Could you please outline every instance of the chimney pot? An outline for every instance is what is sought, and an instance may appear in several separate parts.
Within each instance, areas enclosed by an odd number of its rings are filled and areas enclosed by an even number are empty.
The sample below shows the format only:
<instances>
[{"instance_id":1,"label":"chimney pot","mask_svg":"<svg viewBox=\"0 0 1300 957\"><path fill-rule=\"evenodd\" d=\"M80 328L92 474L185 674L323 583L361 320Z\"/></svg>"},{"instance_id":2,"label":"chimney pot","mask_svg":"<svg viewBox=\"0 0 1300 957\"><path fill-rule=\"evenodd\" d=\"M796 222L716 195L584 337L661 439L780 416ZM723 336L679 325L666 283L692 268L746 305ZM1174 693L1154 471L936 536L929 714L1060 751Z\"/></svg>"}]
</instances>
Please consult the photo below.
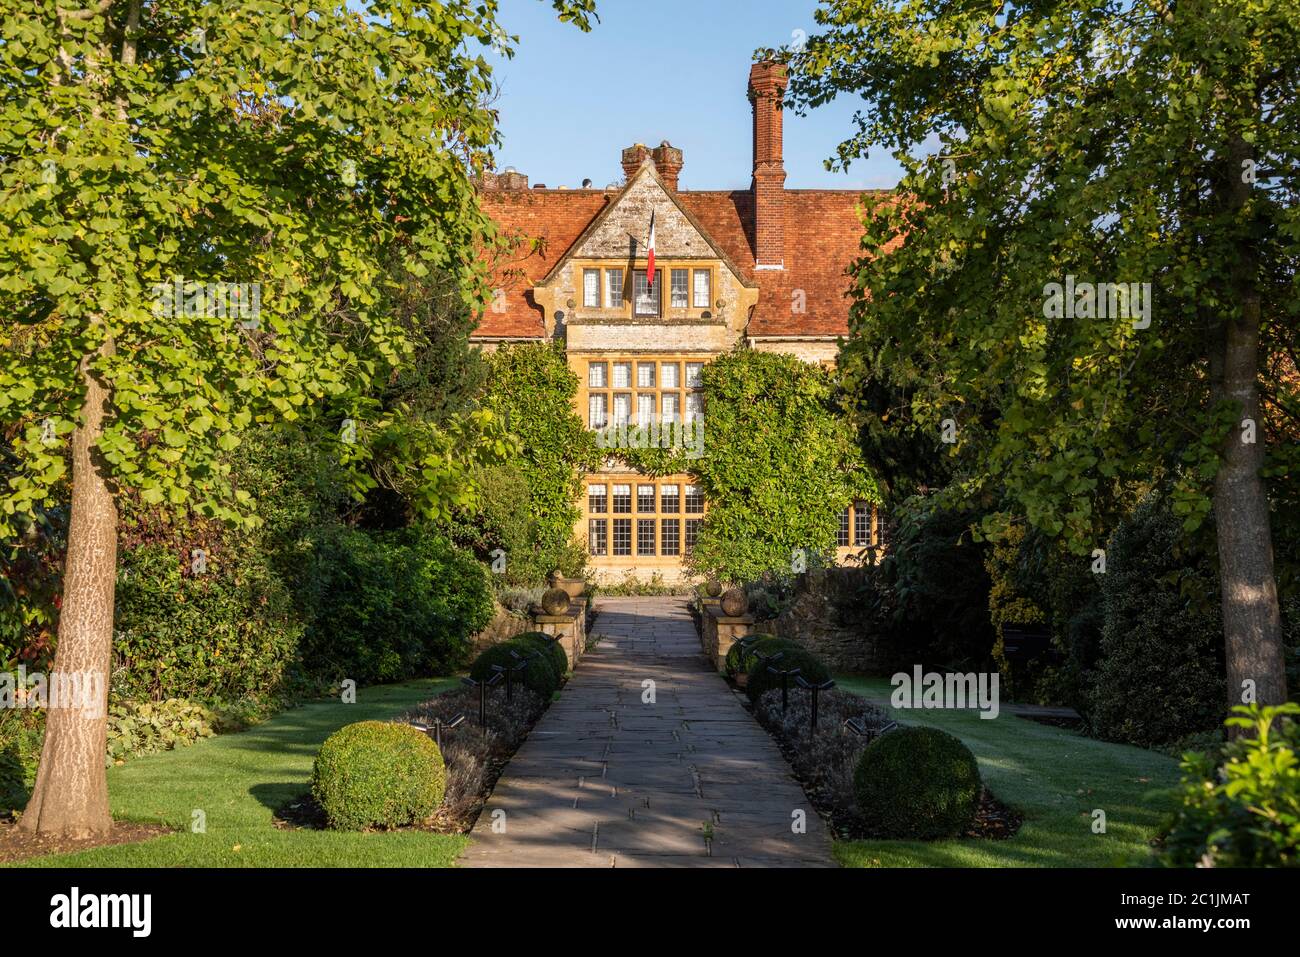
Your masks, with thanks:
<instances>
[{"instance_id":1,"label":"chimney pot","mask_svg":"<svg viewBox=\"0 0 1300 957\"><path fill-rule=\"evenodd\" d=\"M679 175L683 165L683 151L673 146L665 139L651 154L661 181L668 190L677 191Z\"/></svg>"},{"instance_id":2,"label":"chimney pot","mask_svg":"<svg viewBox=\"0 0 1300 957\"><path fill-rule=\"evenodd\" d=\"M638 143L623 150L621 156L621 163L624 173L626 182L630 182L642 165L647 157L651 155L650 151L644 144Z\"/></svg>"}]
</instances>

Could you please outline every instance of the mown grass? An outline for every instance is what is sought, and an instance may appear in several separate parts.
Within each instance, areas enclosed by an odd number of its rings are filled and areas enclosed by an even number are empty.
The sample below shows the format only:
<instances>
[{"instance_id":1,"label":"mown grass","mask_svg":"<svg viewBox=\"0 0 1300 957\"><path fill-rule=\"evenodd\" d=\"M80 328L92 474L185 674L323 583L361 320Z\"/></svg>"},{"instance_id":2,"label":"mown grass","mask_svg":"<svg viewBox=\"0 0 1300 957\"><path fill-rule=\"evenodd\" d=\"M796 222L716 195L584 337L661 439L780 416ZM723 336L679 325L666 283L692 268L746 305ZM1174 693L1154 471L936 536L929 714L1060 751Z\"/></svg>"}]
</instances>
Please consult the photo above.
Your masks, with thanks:
<instances>
[{"instance_id":1,"label":"mown grass","mask_svg":"<svg viewBox=\"0 0 1300 957\"><path fill-rule=\"evenodd\" d=\"M1129 746L1103 742L1002 712L995 720L981 719L975 711L914 710L890 711L901 723L933 725L961 738L976 756L984 782L998 799L1025 816L1017 835L1007 840L959 840L924 842L876 840L836 842L837 860L848 867L1059 867L1120 866L1142 862L1150 857L1150 845L1171 805L1169 798L1153 793L1177 783L1177 763L1167 756ZM840 688L886 703L891 689L885 679L839 679ZM1093 833L1094 810L1105 811L1105 834Z\"/></svg>"},{"instance_id":2,"label":"mown grass","mask_svg":"<svg viewBox=\"0 0 1300 957\"><path fill-rule=\"evenodd\" d=\"M412 831L363 833L276 829L272 812L309 789L313 762L321 742L339 727L359 720L390 718L455 685L454 678L359 689L356 703L315 702L287 711L248 731L199 741L188 747L132 760L108 771L112 813L117 820L164 824L180 830L148 841L23 861L18 866L142 867L365 867L369 866L450 867L468 842L464 837ZM191 831L198 810L205 818L206 833Z\"/></svg>"}]
</instances>

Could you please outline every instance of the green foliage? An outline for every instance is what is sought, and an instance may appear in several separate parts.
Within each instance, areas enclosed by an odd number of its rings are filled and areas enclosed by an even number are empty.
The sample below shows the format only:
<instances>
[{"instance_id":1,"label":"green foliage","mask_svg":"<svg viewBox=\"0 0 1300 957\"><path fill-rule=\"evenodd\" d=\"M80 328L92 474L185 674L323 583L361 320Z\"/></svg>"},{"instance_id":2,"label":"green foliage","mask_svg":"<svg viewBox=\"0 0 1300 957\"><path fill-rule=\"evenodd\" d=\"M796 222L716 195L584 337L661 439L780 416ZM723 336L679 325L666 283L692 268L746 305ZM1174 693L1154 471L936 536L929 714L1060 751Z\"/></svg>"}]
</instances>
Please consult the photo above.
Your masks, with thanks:
<instances>
[{"instance_id":1,"label":"green foliage","mask_svg":"<svg viewBox=\"0 0 1300 957\"><path fill-rule=\"evenodd\" d=\"M989 577L985 565L986 544L973 540L970 530L979 512L945 510L928 500L912 500L896 514L896 530L890 548L871 576L871 588L866 598L880 634L908 663L959 670L982 669L988 664L995 637L989 617Z\"/></svg>"},{"instance_id":2,"label":"green foliage","mask_svg":"<svg viewBox=\"0 0 1300 957\"><path fill-rule=\"evenodd\" d=\"M108 759L110 763L115 760L149 754L191 744L201 738L213 736L216 732L220 720L214 712L200 704L182 699L169 698L160 701L128 702L112 705L109 710L108 723Z\"/></svg>"},{"instance_id":3,"label":"green foliage","mask_svg":"<svg viewBox=\"0 0 1300 957\"><path fill-rule=\"evenodd\" d=\"M854 775L854 789L859 809L874 830L882 837L929 840L958 837L972 824L983 786L975 757L960 739L936 728L919 726L898 729L876 738L863 752Z\"/></svg>"},{"instance_id":4,"label":"green foliage","mask_svg":"<svg viewBox=\"0 0 1300 957\"><path fill-rule=\"evenodd\" d=\"M1098 667L1092 679L1086 716L1095 735L1147 747L1175 742L1188 735L1217 727L1225 709L1222 629L1217 600L1217 582L1203 570L1208 563L1181 546L1181 523L1162 502L1150 500L1117 529L1107 548L1103 592L1104 626Z\"/></svg>"},{"instance_id":5,"label":"green foliage","mask_svg":"<svg viewBox=\"0 0 1300 957\"><path fill-rule=\"evenodd\" d=\"M426 734L407 725L376 721L363 721L345 726L330 736L320 748L313 770L312 793L326 814L330 827L339 830L360 830L371 827L397 827L417 823L431 816L444 796L446 774L443 759L435 743Z\"/></svg>"},{"instance_id":6,"label":"green foliage","mask_svg":"<svg viewBox=\"0 0 1300 957\"><path fill-rule=\"evenodd\" d=\"M486 560L496 548L505 551L505 569L498 579L503 585L536 586L555 567L571 577L582 577L586 555L574 540L574 528L582 514L577 506L583 472L596 467L598 460L595 439L573 409L579 383L561 347L551 344L504 345L487 357L488 381L485 403L503 417L520 450L508 464L482 470L478 477L485 492L475 507L459 511L451 527L451 534Z\"/></svg>"},{"instance_id":7,"label":"green foliage","mask_svg":"<svg viewBox=\"0 0 1300 957\"><path fill-rule=\"evenodd\" d=\"M1115 526L1114 489L1125 480L1141 482L1161 470L1180 468L1179 513L1189 529L1209 515L1208 486L1218 468L1220 443L1240 419L1210 400L1209 359L1222 344L1221 323L1238 315L1251 297L1237 294L1243 250L1258 256L1260 268L1245 277L1262 296L1264 352L1280 357L1294 348L1297 278L1289 264L1300 247L1300 224L1290 182L1261 172L1297 165L1294 49L1300 33L1291 2L1210 0L1196 8L1135 17L1127 4L1074 0L1046 5L1020 1L978 9L937 0L826 0L815 16L823 30L797 51L767 51L789 61L795 109L817 106L844 92L859 95L865 105L853 136L838 148L837 166L883 148L905 167L899 190L908 202L879 202L871 210L863 248L875 251L905 237L896 250L860 261L851 337L841 361L856 394L879 380L906 405L882 409L884 429L938 438L944 418L957 423L948 496L968 501L983 493L1006 494L1008 509L1086 554ZM1150 282L1155 296L1148 329L1122 318L1054 317L1045 310L1046 285L1069 276L1088 282ZM1294 409L1296 384L1279 361L1262 369L1270 392ZM1246 206L1227 213L1224 192L1259 162ZM1271 464L1295 463L1297 447L1273 434L1266 450ZM1133 136L1115 137L1137 117L1145 118ZM1005 528L1005 516L989 513L988 530ZM931 151L912 148L928 138L940 144ZM1216 27L1226 18L1235 25L1229 37Z\"/></svg>"},{"instance_id":8,"label":"green foliage","mask_svg":"<svg viewBox=\"0 0 1300 957\"><path fill-rule=\"evenodd\" d=\"M740 347L704 366L705 422L704 454L698 460L664 449L626 450L618 453L630 463L655 474L686 470L698 475L710 506L688 565L697 574L736 581L758 580L764 573L789 573L798 556L805 564L834 555L839 515L854 499L878 500L875 483L867 471L839 406L834 373L790 355L753 351Z\"/></svg>"},{"instance_id":9,"label":"green foliage","mask_svg":"<svg viewBox=\"0 0 1300 957\"><path fill-rule=\"evenodd\" d=\"M34 782L43 741L45 716L43 711L20 709L0 709L0 815L25 806Z\"/></svg>"},{"instance_id":10,"label":"green foliage","mask_svg":"<svg viewBox=\"0 0 1300 957\"><path fill-rule=\"evenodd\" d=\"M750 673L758 662L757 654L770 656L778 652L801 651L803 647L791 639L770 635L765 635L743 643L736 641L729 650L725 660L725 667L728 674L733 675Z\"/></svg>"},{"instance_id":11,"label":"green foliage","mask_svg":"<svg viewBox=\"0 0 1300 957\"><path fill-rule=\"evenodd\" d=\"M410 355L410 342L386 303L396 254L402 276L442 270L458 277L466 307L480 304L487 293L470 251L492 237L493 227L476 202L471 177L489 161L495 133L489 64L471 46L510 42L495 21L495 7L464 0L435 4L405 0L385 2L382 16L362 17L342 5L310 14L262 0L234 6L186 0L161 13L145 5L138 29L125 25L127 5L101 5L79 17L56 16L53 0L10 10L0 36L0 67L8 92L0 119L0 218L6 225L0 245L0 420L18 426L17 467L5 482L0 533L14 532L14 518L49 502L67 473L67 441L81 409L83 360L112 387L112 403L99 450L117 488L136 491L145 502L233 520L250 520L252 494L233 485L223 456L257 423L302 420L324 399L356 408L357 442L335 439L336 454L352 464L365 464L370 436L385 429L386 417L366 422L364 393ZM494 456L503 439L500 421L476 411L407 442L401 467L420 484L422 510L438 516L472 493L466 469ZM243 283L245 313L217 314L208 292ZM560 12L586 25L590 4L565 2ZM179 285L184 301L168 305L165 295ZM359 469L354 489L365 490L368 478Z\"/></svg>"},{"instance_id":12,"label":"green foliage","mask_svg":"<svg viewBox=\"0 0 1300 957\"><path fill-rule=\"evenodd\" d=\"M462 664L469 649L469 637L489 623L494 612L486 570L475 558L421 525L394 532L369 532L329 525L312 533L299 594L308 623L302 646L302 662L315 674L335 679L351 678L360 684L447 673Z\"/></svg>"},{"instance_id":13,"label":"green foliage","mask_svg":"<svg viewBox=\"0 0 1300 957\"><path fill-rule=\"evenodd\" d=\"M1176 867L1300 867L1300 741L1300 705L1290 703L1280 707L1235 706L1225 725L1243 730L1242 735L1224 746L1219 761L1204 753L1190 752L1183 757L1179 808L1172 821L1160 853L1161 863Z\"/></svg>"},{"instance_id":14,"label":"green foliage","mask_svg":"<svg viewBox=\"0 0 1300 957\"><path fill-rule=\"evenodd\" d=\"M11 667L21 661L33 670L46 670L52 660L57 621L57 597L62 591L63 555L66 539L67 508L38 510L34 519L27 520L22 533L12 541L0 543L0 667Z\"/></svg>"},{"instance_id":15,"label":"green foliage","mask_svg":"<svg viewBox=\"0 0 1300 957\"><path fill-rule=\"evenodd\" d=\"M557 671L553 653L546 649L540 648L535 640L515 638L489 647L479 654L470 667L470 676L477 681L490 680L495 672L494 666L512 669L518 667L523 659L528 661L527 667L513 678L548 702L558 689L563 671Z\"/></svg>"},{"instance_id":16,"label":"green foliage","mask_svg":"<svg viewBox=\"0 0 1300 957\"><path fill-rule=\"evenodd\" d=\"M556 674L561 677L570 670L567 656L559 641L551 640L550 636L540 632L524 632L515 636L513 640L520 643L545 652Z\"/></svg>"},{"instance_id":17,"label":"green foliage","mask_svg":"<svg viewBox=\"0 0 1300 957\"><path fill-rule=\"evenodd\" d=\"M229 553L207 555L203 572L195 574L192 563L183 566L175 552L161 545L149 545L123 552L117 590L112 694L115 698L140 700L236 698L281 692L297 654L303 629L281 580L257 555L233 542Z\"/></svg>"},{"instance_id":18,"label":"green foliage","mask_svg":"<svg viewBox=\"0 0 1300 957\"><path fill-rule=\"evenodd\" d=\"M757 702L765 692L780 689L782 684L781 676L770 671L769 666L785 671L798 668L801 677L813 684L821 683L831 678L830 670L821 659L801 646L795 645L770 646L773 650L758 649L760 653L768 655L780 654L779 659L765 663L755 658L749 665L748 678L745 690L751 701ZM790 694L800 694L793 675L787 679Z\"/></svg>"}]
</instances>

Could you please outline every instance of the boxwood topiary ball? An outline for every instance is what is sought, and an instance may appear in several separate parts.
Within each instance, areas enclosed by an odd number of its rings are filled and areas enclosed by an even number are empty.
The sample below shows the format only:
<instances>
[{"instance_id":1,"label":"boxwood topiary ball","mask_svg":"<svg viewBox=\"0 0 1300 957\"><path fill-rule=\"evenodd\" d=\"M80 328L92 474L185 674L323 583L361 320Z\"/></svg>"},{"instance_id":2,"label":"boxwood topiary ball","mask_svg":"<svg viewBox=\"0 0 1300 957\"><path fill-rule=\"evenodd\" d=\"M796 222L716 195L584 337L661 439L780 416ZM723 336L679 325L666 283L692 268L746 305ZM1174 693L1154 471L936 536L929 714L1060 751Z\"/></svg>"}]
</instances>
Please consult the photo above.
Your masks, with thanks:
<instances>
[{"instance_id":1,"label":"boxwood topiary ball","mask_svg":"<svg viewBox=\"0 0 1300 957\"><path fill-rule=\"evenodd\" d=\"M425 734L407 725L376 721L365 721L344 726L323 743L314 764L312 794L325 812L330 828L357 831L368 827L395 827L416 823L430 816L442 801L445 789L445 765L437 745Z\"/></svg>"},{"instance_id":2,"label":"boxwood topiary ball","mask_svg":"<svg viewBox=\"0 0 1300 957\"><path fill-rule=\"evenodd\" d=\"M535 631L521 633L515 636L512 640L525 644L532 648L545 652L557 675L563 675L569 670L569 664L568 657L559 641L553 640L544 633Z\"/></svg>"},{"instance_id":3,"label":"boxwood topiary ball","mask_svg":"<svg viewBox=\"0 0 1300 957\"><path fill-rule=\"evenodd\" d=\"M724 616L731 617L739 617L745 614L748 604L745 594L740 588L730 588L721 596L720 608Z\"/></svg>"},{"instance_id":4,"label":"boxwood topiary ball","mask_svg":"<svg viewBox=\"0 0 1300 957\"><path fill-rule=\"evenodd\" d=\"M548 615L559 615L567 611L570 601L568 593L561 588L550 588L542 595L541 604L544 613Z\"/></svg>"},{"instance_id":5,"label":"boxwood topiary ball","mask_svg":"<svg viewBox=\"0 0 1300 957\"><path fill-rule=\"evenodd\" d=\"M735 673L749 674L757 664L759 653L769 657L779 652L796 651L803 651L804 647L792 639L771 635L762 635L746 643L742 649L738 641L729 652L735 651Z\"/></svg>"},{"instance_id":6,"label":"boxwood topiary ball","mask_svg":"<svg viewBox=\"0 0 1300 957\"><path fill-rule=\"evenodd\" d=\"M521 672L517 672L512 680L548 700L559 687L559 676L556 672L550 652L537 655L539 648L531 642L512 639L487 648L475 659L470 668L470 677L477 681L492 679L494 665L512 669L518 666L521 658L528 659L528 666Z\"/></svg>"},{"instance_id":7,"label":"boxwood topiary ball","mask_svg":"<svg viewBox=\"0 0 1300 957\"><path fill-rule=\"evenodd\" d=\"M883 837L930 840L957 837L973 822L978 805L982 783L975 756L959 738L932 727L907 727L877 737L863 752L854 775L854 789L859 808L870 826Z\"/></svg>"},{"instance_id":8,"label":"boxwood topiary ball","mask_svg":"<svg viewBox=\"0 0 1300 957\"><path fill-rule=\"evenodd\" d=\"M749 672L745 691L753 702L757 702L764 692L781 688L782 679L780 675L768 670L769 665L784 671L796 668L800 669L800 675L807 681L814 684L824 682L831 677L829 670L820 658L800 647L777 646L782 655L777 661L768 662L754 661ZM792 693L802 694L806 692L798 688L792 675L787 681ZM760 650L765 655L771 655L776 651Z\"/></svg>"}]
</instances>

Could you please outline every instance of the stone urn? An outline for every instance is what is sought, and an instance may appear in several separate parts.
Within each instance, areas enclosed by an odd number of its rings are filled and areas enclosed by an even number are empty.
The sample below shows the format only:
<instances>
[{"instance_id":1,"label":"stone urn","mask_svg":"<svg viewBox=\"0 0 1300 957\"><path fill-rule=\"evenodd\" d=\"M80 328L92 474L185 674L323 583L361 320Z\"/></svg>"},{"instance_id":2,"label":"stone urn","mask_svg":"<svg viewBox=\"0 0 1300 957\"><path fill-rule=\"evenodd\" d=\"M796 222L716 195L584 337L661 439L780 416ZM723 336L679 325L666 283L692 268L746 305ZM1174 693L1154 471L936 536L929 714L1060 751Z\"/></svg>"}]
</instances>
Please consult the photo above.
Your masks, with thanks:
<instances>
[{"instance_id":1,"label":"stone urn","mask_svg":"<svg viewBox=\"0 0 1300 957\"><path fill-rule=\"evenodd\" d=\"M721 595L720 610L724 616L734 618L743 616L746 612L748 603L744 592L738 588L731 588Z\"/></svg>"},{"instance_id":2,"label":"stone urn","mask_svg":"<svg viewBox=\"0 0 1300 957\"><path fill-rule=\"evenodd\" d=\"M567 611L570 603L570 595L562 588L549 588L542 596L540 604L544 614L552 616L562 615Z\"/></svg>"},{"instance_id":3,"label":"stone urn","mask_svg":"<svg viewBox=\"0 0 1300 957\"><path fill-rule=\"evenodd\" d=\"M547 577L547 582L552 589L559 589L565 591L571 599L580 598L586 591L586 581L581 578L566 578L559 569L553 569Z\"/></svg>"},{"instance_id":4,"label":"stone urn","mask_svg":"<svg viewBox=\"0 0 1300 957\"><path fill-rule=\"evenodd\" d=\"M705 595L711 598L717 598L723 591L721 583L715 579L709 579L704 586Z\"/></svg>"}]
</instances>

